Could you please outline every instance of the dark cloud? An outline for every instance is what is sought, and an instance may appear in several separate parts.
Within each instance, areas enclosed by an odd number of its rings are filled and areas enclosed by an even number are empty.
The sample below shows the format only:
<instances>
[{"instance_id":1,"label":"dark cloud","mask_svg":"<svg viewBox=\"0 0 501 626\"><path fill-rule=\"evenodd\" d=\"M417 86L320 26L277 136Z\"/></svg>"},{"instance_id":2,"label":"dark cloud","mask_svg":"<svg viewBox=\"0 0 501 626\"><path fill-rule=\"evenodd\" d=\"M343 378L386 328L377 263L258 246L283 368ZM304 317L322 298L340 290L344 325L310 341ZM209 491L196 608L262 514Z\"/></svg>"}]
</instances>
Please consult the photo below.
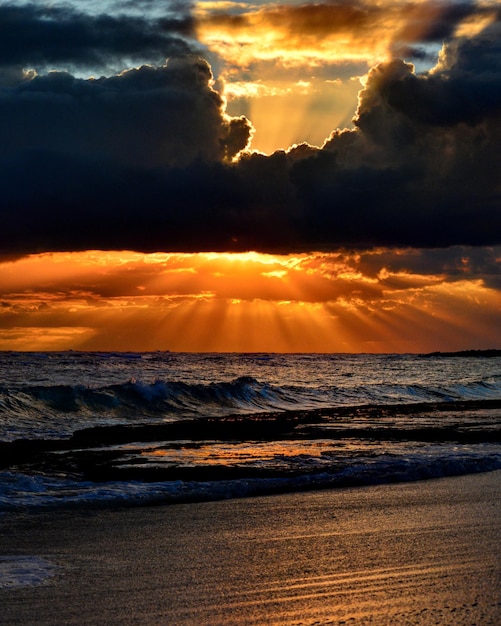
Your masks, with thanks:
<instances>
[{"instance_id":1,"label":"dark cloud","mask_svg":"<svg viewBox=\"0 0 501 626\"><path fill-rule=\"evenodd\" d=\"M405 24L394 34L394 41L407 43L418 42L424 43L435 42L441 42L451 37L458 25L471 16L480 16L492 12L492 8L479 6L475 1L465 0L458 2L444 2L444 0L432 0L427 2L409 3L405 7Z\"/></svg>"},{"instance_id":2,"label":"dark cloud","mask_svg":"<svg viewBox=\"0 0 501 626\"><path fill-rule=\"evenodd\" d=\"M373 251L369 251L356 255L356 268L365 275L373 278L380 277L381 269L392 275L406 274L412 279L417 276L441 277L445 280L454 281L465 279L480 279L487 286L497 289L501 288L501 268L499 261L501 254L501 247L475 247L453 246L448 248L432 249L400 249L396 252L392 250L380 249Z\"/></svg>"},{"instance_id":3,"label":"dark cloud","mask_svg":"<svg viewBox=\"0 0 501 626\"><path fill-rule=\"evenodd\" d=\"M297 248L332 249L336 247L362 248L376 246L412 246L489 245L499 243L501 238L501 195L499 162L501 121L501 72L492 70L499 55L499 43L485 34L475 42L465 40L446 53L440 71L416 76L411 65L398 60L378 65L370 72L366 86L361 93L353 131L336 132L320 151L306 146L272 158L252 156L242 160L239 169L250 195L252 180L255 206L274 205L269 224L283 223L281 245ZM274 172L275 186L255 183L267 179L262 173L255 175L254 169Z\"/></svg>"},{"instance_id":4,"label":"dark cloud","mask_svg":"<svg viewBox=\"0 0 501 626\"><path fill-rule=\"evenodd\" d=\"M211 87L208 65L196 59L178 60L165 67L143 68L96 81L83 81L61 73L42 76L3 90L0 96L0 248L6 253L94 248L179 251L252 249L273 252L385 246L443 247L456 245L485 246L501 244L501 194L499 160L501 137L501 51L495 23L475 39L464 39L446 47L439 68L432 73L415 75L411 66L398 59L372 69L360 95L354 130L335 131L321 150L305 145L269 156L248 154L235 163L229 161L246 143L251 128L245 118L232 119L225 116L222 99Z\"/></svg>"},{"instance_id":5,"label":"dark cloud","mask_svg":"<svg viewBox=\"0 0 501 626\"><path fill-rule=\"evenodd\" d=\"M222 250L232 243L231 220L233 205L242 203L235 178L230 169L219 163L197 162L185 168L160 168L148 169L127 166L107 159L98 160L33 150L0 164L2 176L2 223L0 246L4 252L37 252L51 250L118 249L132 249L145 251L174 250L192 251L214 249Z\"/></svg>"},{"instance_id":6,"label":"dark cloud","mask_svg":"<svg viewBox=\"0 0 501 626\"><path fill-rule=\"evenodd\" d=\"M355 123L357 130L334 134L322 149L292 166L291 175L311 218L304 226L310 230L309 238L327 246L337 243L346 246L383 245L440 246L459 244L479 245L499 243L501 235L499 160L501 129L501 73L498 66L501 55L499 39L490 37L488 31L475 41L465 40L446 50L440 70L430 74L414 75L412 66L398 60L379 65L370 72L365 88L361 93Z\"/></svg>"},{"instance_id":7,"label":"dark cloud","mask_svg":"<svg viewBox=\"0 0 501 626\"><path fill-rule=\"evenodd\" d=\"M91 80L76 79L68 73L55 72L26 81L0 92L0 200L2 224L0 246L3 252L90 248L132 248L147 249L207 247L212 227L220 223L232 192L232 172L221 164L246 146L251 130L246 118L230 118L224 114L222 98L210 87L211 73L205 60L189 57L171 60L167 66L133 69L114 77ZM210 210L220 211L220 218L212 219Z\"/></svg>"},{"instance_id":8,"label":"dark cloud","mask_svg":"<svg viewBox=\"0 0 501 626\"><path fill-rule=\"evenodd\" d=\"M107 67L118 63L122 60L161 63L169 56L185 54L193 50L193 40L188 43L194 34L194 22L186 8L178 14L170 14L166 17L154 19L124 15L114 16L103 14L93 15L80 12L66 5L55 5L48 3L17 5L8 2L0 4L0 66L42 69L57 67Z\"/></svg>"},{"instance_id":9,"label":"dark cloud","mask_svg":"<svg viewBox=\"0 0 501 626\"><path fill-rule=\"evenodd\" d=\"M172 59L168 65L160 67L143 66L108 78L84 80L63 72L54 72L25 81L0 93L0 158L10 160L15 153L52 153L57 161L58 155L94 161L110 160L115 166L124 165L143 167L182 165L197 159L217 161L232 157L246 145L249 135L249 125L245 120L224 118L222 98L210 86L211 72L206 62L196 58ZM33 157L25 158L34 162Z\"/></svg>"}]
</instances>

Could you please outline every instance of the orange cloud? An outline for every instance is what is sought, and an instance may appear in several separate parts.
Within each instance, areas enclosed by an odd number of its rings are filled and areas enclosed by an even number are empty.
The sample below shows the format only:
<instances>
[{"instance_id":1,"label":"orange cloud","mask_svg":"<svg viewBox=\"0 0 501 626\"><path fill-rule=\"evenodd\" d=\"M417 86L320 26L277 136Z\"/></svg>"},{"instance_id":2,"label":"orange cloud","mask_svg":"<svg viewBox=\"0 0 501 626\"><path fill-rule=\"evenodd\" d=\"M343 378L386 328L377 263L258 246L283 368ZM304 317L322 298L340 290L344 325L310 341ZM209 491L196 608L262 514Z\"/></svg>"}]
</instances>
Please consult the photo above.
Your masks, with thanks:
<instances>
[{"instance_id":1,"label":"orange cloud","mask_svg":"<svg viewBox=\"0 0 501 626\"><path fill-rule=\"evenodd\" d=\"M385 43L391 35L391 26L388 22L388 13L375 6L370 12L359 6L345 5L314 4L310 5L269 6L259 10L237 15L220 13L199 18L197 29L198 38L228 61L242 66L256 60L279 59L284 65L307 64L317 64L323 61L335 59L356 59L379 58L386 50ZM386 37L380 37L386 31Z\"/></svg>"},{"instance_id":2,"label":"orange cloud","mask_svg":"<svg viewBox=\"0 0 501 626\"><path fill-rule=\"evenodd\" d=\"M15 350L85 349L92 350L261 351L290 352L415 352L501 345L500 292L479 278L411 270L412 263L418 267L420 255L410 250L391 255L385 249L368 253L348 253L277 256L256 254L143 254L127 252L66 253L35 255L0 264L0 348ZM404 267L390 267L390 259Z\"/></svg>"},{"instance_id":3,"label":"orange cloud","mask_svg":"<svg viewBox=\"0 0 501 626\"><path fill-rule=\"evenodd\" d=\"M493 6L471 6L415 0L403 2L388 0L384 2L368 0L360 3L347 2L326 2L280 5L273 2L258 9L253 5L237 9L236 5L220 6L199 2L196 9L198 38L227 61L238 66L245 66L256 60L273 60L286 66L301 64L313 66L328 62L361 60L371 64L391 57L396 46L434 41L439 42L455 32L474 32L495 16Z\"/></svg>"}]
</instances>

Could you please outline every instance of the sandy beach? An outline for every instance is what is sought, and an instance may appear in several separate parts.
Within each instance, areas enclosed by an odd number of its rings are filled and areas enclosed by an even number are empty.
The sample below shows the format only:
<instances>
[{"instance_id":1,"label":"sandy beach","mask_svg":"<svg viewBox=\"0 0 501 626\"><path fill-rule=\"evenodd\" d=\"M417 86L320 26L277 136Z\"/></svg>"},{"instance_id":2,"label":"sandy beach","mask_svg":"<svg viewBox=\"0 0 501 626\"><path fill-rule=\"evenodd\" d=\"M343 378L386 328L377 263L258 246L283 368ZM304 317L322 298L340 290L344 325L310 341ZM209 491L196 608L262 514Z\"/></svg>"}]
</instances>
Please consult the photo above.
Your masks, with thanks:
<instances>
[{"instance_id":1,"label":"sandy beach","mask_svg":"<svg viewBox=\"0 0 501 626\"><path fill-rule=\"evenodd\" d=\"M304 493L207 503L100 511L82 511L0 516L0 574L3 565L3 585L0 589L0 623L7 625L127 624L262 625L392 624L491 625L501 624L501 558L499 548L501 532L501 472L402 484ZM23 576L5 576L24 561L41 574L37 584L22 585Z\"/></svg>"}]
</instances>

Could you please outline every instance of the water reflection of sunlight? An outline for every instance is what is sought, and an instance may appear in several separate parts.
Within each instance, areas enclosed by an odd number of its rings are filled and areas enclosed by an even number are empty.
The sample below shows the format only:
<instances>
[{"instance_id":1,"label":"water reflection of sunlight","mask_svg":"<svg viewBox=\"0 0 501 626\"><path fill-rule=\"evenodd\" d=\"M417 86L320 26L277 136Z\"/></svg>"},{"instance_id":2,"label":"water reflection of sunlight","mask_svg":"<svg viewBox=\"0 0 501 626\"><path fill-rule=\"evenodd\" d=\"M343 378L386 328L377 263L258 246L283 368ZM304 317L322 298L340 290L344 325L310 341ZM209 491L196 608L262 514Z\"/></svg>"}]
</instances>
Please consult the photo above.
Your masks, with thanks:
<instances>
[{"instance_id":1,"label":"water reflection of sunlight","mask_svg":"<svg viewBox=\"0 0 501 626\"><path fill-rule=\"evenodd\" d=\"M319 460L324 453L346 450L350 443L318 440L308 441L251 442L241 443L213 443L185 446L181 448L161 448L141 451L141 457L164 464L183 465L181 466L220 465L232 466L239 465L274 465L284 463L288 464L293 463L296 457L304 465L306 456Z\"/></svg>"}]
</instances>

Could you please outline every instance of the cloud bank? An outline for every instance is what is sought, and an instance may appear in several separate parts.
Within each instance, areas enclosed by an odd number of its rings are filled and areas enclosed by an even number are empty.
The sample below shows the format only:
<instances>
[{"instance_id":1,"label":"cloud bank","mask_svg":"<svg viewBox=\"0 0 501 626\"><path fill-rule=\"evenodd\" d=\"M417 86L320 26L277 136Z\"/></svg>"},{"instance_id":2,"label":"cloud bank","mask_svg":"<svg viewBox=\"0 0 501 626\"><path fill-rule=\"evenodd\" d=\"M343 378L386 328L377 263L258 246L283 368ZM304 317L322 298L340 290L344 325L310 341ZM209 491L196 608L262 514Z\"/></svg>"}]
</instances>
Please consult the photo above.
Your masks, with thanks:
<instances>
[{"instance_id":1,"label":"cloud bank","mask_svg":"<svg viewBox=\"0 0 501 626\"><path fill-rule=\"evenodd\" d=\"M214 90L209 63L195 55L168 51L190 33L190 20L172 20L151 34L151 49L172 57L165 64L145 65L103 78L86 79L61 71L37 75L19 70L65 57L69 64L114 52L117 58L147 45L132 36L122 38L131 49L121 49L123 24L144 34L145 21L117 18L104 25L118 34L100 46L84 27L71 54L62 47L74 23L84 26L76 12L46 19L30 4L32 26L40 29L40 45L15 46L1 43L0 64L5 70L0 92L0 248L5 254L92 249L128 249L140 251L237 251L288 252L381 246L398 247L488 246L501 243L501 181L499 159L501 144L501 13L473 37L455 37L445 44L435 70L417 74L412 65L396 58L373 67L361 92L352 130L334 131L320 149L304 144L268 156L245 151L253 132L248 119L226 115L224 99ZM48 46L47 24L66 33ZM418 38L409 33L400 39L414 43ZM425 29L425 40L437 37Z\"/></svg>"},{"instance_id":2,"label":"cloud bank","mask_svg":"<svg viewBox=\"0 0 501 626\"><path fill-rule=\"evenodd\" d=\"M122 65L138 59L155 63L162 62L166 57L186 54L193 50L194 22L189 12L190 4L186 3L184 9L178 4L175 12L170 12L167 17L155 18L122 14L115 16L104 14L88 14L66 4L57 6L52 3L31 3L20 5L7 2L0 5L0 69L34 68L38 71L55 67L78 68L91 66L103 69Z\"/></svg>"}]
</instances>

